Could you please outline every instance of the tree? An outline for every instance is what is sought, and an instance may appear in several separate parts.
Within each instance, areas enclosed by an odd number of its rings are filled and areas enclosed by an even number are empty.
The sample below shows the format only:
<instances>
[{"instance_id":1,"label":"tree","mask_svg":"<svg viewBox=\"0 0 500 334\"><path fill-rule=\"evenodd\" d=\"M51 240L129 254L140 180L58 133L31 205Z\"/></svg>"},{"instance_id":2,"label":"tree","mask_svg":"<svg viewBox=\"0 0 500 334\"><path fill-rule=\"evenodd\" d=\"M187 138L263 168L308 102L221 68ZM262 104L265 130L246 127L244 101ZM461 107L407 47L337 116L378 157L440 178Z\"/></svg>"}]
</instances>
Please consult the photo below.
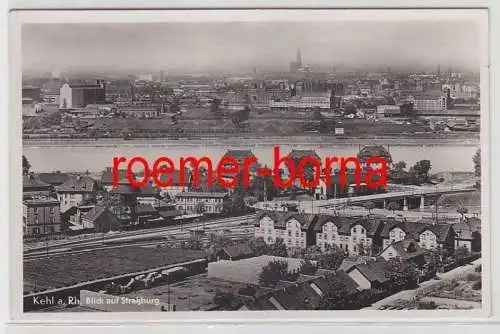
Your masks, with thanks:
<instances>
[{"instance_id":1,"label":"tree","mask_svg":"<svg viewBox=\"0 0 500 334\"><path fill-rule=\"evenodd\" d=\"M476 187L479 188L480 188L481 184L481 149L478 149L475 154L473 158L474 166L474 171L476 179Z\"/></svg>"},{"instance_id":2,"label":"tree","mask_svg":"<svg viewBox=\"0 0 500 334\"><path fill-rule=\"evenodd\" d=\"M261 272L259 276L259 281L260 285L267 287L273 287L281 280L287 276L288 272L288 262L281 260L277 261L272 261L268 263L268 265L263 267Z\"/></svg>"},{"instance_id":3,"label":"tree","mask_svg":"<svg viewBox=\"0 0 500 334\"><path fill-rule=\"evenodd\" d=\"M235 112L231 115L231 120L234 125L238 128L242 127L243 125L244 124L241 124L249 119L250 109L248 106L245 106L243 110L239 110Z\"/></svg>"},{"instance_id":4,"label":"tree","mask_svg":"<svg viewBox=\"0 0 500 334\"><path fill-rule=\"evenodd\" d=\"M317 270L317 266L312 263L312 262L308 260L305 260L301 262L299 269L299 273L306 275L313 275L315 274Z\"/></svg>"},{"instance_id":5,"label":"tree","mask_svg":"<svg viewBox=\"0 0 500 334\"><path fill-rule=\"evenodd\" d=\"M250 189L254 195L260 201L264 201L265 197L267 197L267 200L272 200L276 196L278 191L274 184L274 180L273 180L272 176L260 176L256 175L252 180L250 185Z\"/></svg>"},{"instance_id":6,"label":"tree","mask_svg":"<svg viewBox=\"0 0 500 334\"><path fill-rule=\"evenodd\" d=\"M382 250L382 247L374 243L373 242L371 248L370 253L374 255L378 255Z\"/></svg>"},{"instance_id":7,"label":"tree","mask_svg":"<svg viewBox=\"0 0 500 334\"><path fill-rule=\"evenodd\" d=\"M271 246L269 251L269 255L281 257L287 257L288 255L287 249L283 239L279 238L277 238L275 242Z\"/></svg>"},{"instance_id":8,"label":"tree","mask_svg":"<svg viewBox=\"0 0 500 334\"><path fill-rule=\"evenodd\" d=\"M344 114L347 115L352 114L356 114L357 110L356 106L351 103L348 103L344 108Z\"/></svg>"},{"instance_id":9,"label":"tree","mask_svg":"<svg viewBox=\"0 0 500 334\"><path fill-rule=\"evenodd\" d=\"M250 206L255 205L258 201L258 199L256 197L252 196L247 196L249 197L245 197L244 200L246 206Z\"/></svg>"},{"instance_id":10,"label":"tree","mask_svg":"<svg viewBox=\"0 0 500 334\"><path fill-rule=\"evenodd\" d=\"M201 250L202 248L202 244L200 239L194 236L190 236L184 244L185 248L193 250Z\"/></svg>"},{"instance_id":11,"label":"tree","mask_svg":"<svg viewBox=\"0 0 500 334\"><path fill-rule=\"evenodd\" d=\"M466 207L462 206L457 209L457 211L460 215L461 213L461 219L463 222L464 218L464 215L468 213L468 209Z\"/></svg>"},{"instance_id":12,"label":"tree","mask_svg":"<svg viewBox=\"0 0 500 334\"><path fill-rule=\"evenodd\" d=\"M419 275L418 268L414 263L410 262L403 262L398 258L394 258L389 260L390 268L390 274L391 286L396 290L414 288L417 286Z\"/></svg>"},{"instance_id":13,"label":"tree","mask_svg":"<svg viewBox=\"0 0 500 334\"><path fill-rule=\"evenodd\" d=\"M369 248L365 247L366 246L362 243L358 243L356 246L357 250L358 250L358 254L362 256L366 255L370 255L367 253L371 250Z\"/></svg>"},{"instance_id":14,"label":"tree","mask_svg":"<svg viewBox=\"0 0 500 334\"><path fill-rule=\"evenodd\" d=\"M442 265L442 258L440 252L436 250L431 250L427 255L426 264L426 268L428 275L433 276L439 271Z\"/></svg>"},{"instance_id":15,"label":"tree","mask_svg":"<svg viewBox=\"0 0 500 334\"><path fill-rule=\"evenodd\" d=\"M22 165L23 175L28 175L31 167L31 165L26 157L23 154L22 159Z\"/></svg>"},{"instance_id":16,"label":"tree","mask_svg":"<svg viewBox=\"0 0 500 334\"><path fill-rule=\"evenodd\" d=\"M351 300L348 288L346 284L340 280L332 280L328 286L327 290L322 297L319 304L318 309L323 310L343 310L348 309L351 302Z\"/></svg>"},{"instance_id":17,"label":"tree","mask_svg":"<svg viewBox=\"0 0 500 334\"><path fill-rule=\"evenodd\" d=\"M332 270L336 270L339 268L345 257L345 253L341 250L335 247L335 248L327 252L320 255L318 259L318 267L320 268Z\"/></svg>"},{"instance_id":18,"label":"tree","mask_svg":"<svg viewBox=\"0 0 500 334\"><path fill-rule=\"evenodd\" d=\"M211 113L217 116L222 116L222 112L220 112L220 105L222 101L222 100L218 98L214 98L210 103L210 113Z\"/></svg>"},{"instance_id":19,"label":"tree","mask_svg":"<svg viewBox=\"0 0 500 334\"><path fill-rule=\"evenodd\" d=\"M315 245L314 245L306 248L303 252L302 258L309 260L312 260L317 261L322 254L323 254L321 249L319 246Z\"/></svg>"},{"instance_id":20,"label":"tree","mask_svg":"<svg viewBox=\"0 0 500 334\"><path fill-rule=\"evenodd\" d=\"M225 236L215 233L210 233L208 236L208 245L209 245L205 250L206 255L209 260L216 260L216 256L218 252L226 246L230 244L232 240Z\"/></svg>"},{"instance_id":21,"label":"tree","mask_svg":"<svg viewBox=\"0 0 500 334\"><path fill-rule=\"evenodd\" d=\"M467 256L469 255L469 250L464 246L457 248L454 253L455 261L459 263L460 264L462 264Z\"/></svg>"},{"instance_id":22,"label":"tree","mask_svg":"<svg viewBox=\"0 0 500 334\"><path fill-rule=\"evenodd\" d=\"M393 213L394 214L396 210L399 210L400 208L399 204L396 202L391 202L387 205L387 209L392 211Z\"/></svg>"},{"instance_id":23,"label":"tree","mask_svg":"<svg viewBox=\"0 0 500 334\"><path fill-rule=\"evenodd\" d=\"M255 255L255 256L259 256L268 254L269 250L269 246L267 245L262 237L257 237L259 238L251 239L249 242L249 246L252 250Z\"/></svg>"},{"instance_id":24,"label":"tree","mask_svg":"<svg viewBox=\"0 0 500 334\"><path fill-rule=\"evenodd\" d=\"M405 161L399 161L393 165L393 167L390 172L390 174L392 178L398 178L401 174L405 172L406 170L407 165Z\"/></svg>"},{"instance_id":25,"label":"tree","mask_svg":"<svg viewBox=\"0 0 500 334\"><path fill-rule=\"evenodd\" d=\"M415 164L410 170L411 175L412 174L416 177L417 181L420 185L422 183L426 183L430 180L428 174L431 169L431 162L428 160L422 160L415 163Z\"/></svg>"},{"instance_id":26,"label":"tree","mask_svg":"<svg viewBox=\"0 0 500 334\"><path fill-rule=\"evenodd\" d=\"M315 108L314 112L313 110L312 118L315 120L322 120L323 118L323 117L319 108Z\"/></svg>"},{"instance_id":27,"label":"tree","mask_svg":"<svg viewBox=\"0 0 500 334\"><path fill-rule=\"evenodd\" d=\"M236 299L234 294L230 292L222 292L219 290L217 290L213 298L213 303L223 309L229 309L235 300Z\"/></svg>"},{"instance_id":28,"label":"tree","mask_svg":"<svg viewBox=\"0 0 500 334\"><path fill-rule=\"evenodd\" d=\"M369 201L365 203L364 206L369 212L371 215L371 210L373 210L376 206L374 202L370 201Z\"/></svg>"}]
</instances>

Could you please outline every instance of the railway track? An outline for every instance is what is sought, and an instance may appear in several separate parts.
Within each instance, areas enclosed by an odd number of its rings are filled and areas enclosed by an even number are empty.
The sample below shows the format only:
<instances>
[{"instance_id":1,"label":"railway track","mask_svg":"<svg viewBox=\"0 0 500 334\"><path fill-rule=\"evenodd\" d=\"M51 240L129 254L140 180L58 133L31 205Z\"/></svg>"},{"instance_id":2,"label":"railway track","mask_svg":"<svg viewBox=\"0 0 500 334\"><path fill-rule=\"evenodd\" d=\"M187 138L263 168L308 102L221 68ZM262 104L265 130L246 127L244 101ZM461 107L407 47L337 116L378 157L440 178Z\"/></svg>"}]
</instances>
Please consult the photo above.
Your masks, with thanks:
<instances>
[{"instance_id":1,"label":"railway track","mask_svg":"<svg viewBox=\"0 0 500 334\"><path fill-rule=\"evenodd\" d=\"M140 233L126 236L120 235L113 238L101 239L61 245L56 245L40 249L25 251L23 257L24 260L31 260L48 256L85 252L97 249L102 249L122 247L127 247L132 245L139 246L155 245L167 242L180 242L185 241L191 236L191 231L202 230L206 233L214 232L223 229L227 229L230 231L224 236L230 237L237 231L241 229L246 229L250 231L239 234L251 234L251 226L241 224L248 222L254 215L247 216L235 217L221 221L220 220L209 222L192 224L183 227L175 226L168 228L157 229L154 231L148 230L144 230Z\"/></svg>"}]
</instances>

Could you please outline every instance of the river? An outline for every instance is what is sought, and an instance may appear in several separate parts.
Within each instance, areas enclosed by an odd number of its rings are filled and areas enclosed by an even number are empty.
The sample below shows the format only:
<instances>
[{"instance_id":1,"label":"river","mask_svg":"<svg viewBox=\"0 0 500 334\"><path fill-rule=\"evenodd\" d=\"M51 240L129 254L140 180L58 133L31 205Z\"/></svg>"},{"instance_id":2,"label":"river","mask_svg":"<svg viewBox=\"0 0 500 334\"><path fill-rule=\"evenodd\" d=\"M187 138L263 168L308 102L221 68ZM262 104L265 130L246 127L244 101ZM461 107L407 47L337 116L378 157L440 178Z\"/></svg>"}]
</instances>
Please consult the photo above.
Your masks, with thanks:
<instances>
[{"instance_id":1,"label":"river","mask_svg":"<svg viewBox=\"0 0 500 334\"><path fill-rule=\"evenodd\" d=\"M190 156L198 158L204 156L211 158L215 166L217 162L228 149L251 149L258 158L260 162L271 167L273 160L273 146L279 145L281 156L286 155L292 149L314 149L323 160L327 156L353 156L365 145L375 144L372 140L335 143L326 143L316 142L307 144L303 142L293 141L286 142L282 141L278 144L269 140L256 144L251 141L234 141L228 140L221 143L208 143L202 140L195 141L191 140L187 142L173 141L165 142L125 141L84 143L80 144L72 143L42 144L31 143L23 145L23 153L28 159L34 171L38 172L65 171L78 172L88 170L92 172L100 172L107 166L111 166L113 157L122 156L129 158L139 155L143 156L153 164L154 159L162 155L170 157L178 167L180 156L186 157ZM440 144L433 142L424 144L415 142L410 139L405 139L400 142L394 140L387 146L394 161L404 161L410 166L419 160L426 159L431 161L432 167L432 172L473 172L472 158L479 146L478 142L471 141ZM376 144L387 144L378 140Z\"/></svg>"}]
</instances>

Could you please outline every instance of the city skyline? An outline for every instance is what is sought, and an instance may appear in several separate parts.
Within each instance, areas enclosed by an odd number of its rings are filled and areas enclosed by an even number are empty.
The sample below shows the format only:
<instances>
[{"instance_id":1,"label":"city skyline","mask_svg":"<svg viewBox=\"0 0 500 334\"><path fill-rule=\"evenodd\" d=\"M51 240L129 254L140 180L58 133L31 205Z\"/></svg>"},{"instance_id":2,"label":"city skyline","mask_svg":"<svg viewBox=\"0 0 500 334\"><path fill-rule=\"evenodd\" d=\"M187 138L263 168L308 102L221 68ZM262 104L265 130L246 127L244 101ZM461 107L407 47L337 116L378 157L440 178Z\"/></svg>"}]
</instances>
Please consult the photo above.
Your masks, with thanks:
<instances>
[{"instance_id":1,"label":"city skyline","mask_svg":"<svg viewBox=\"0 0 500 334\"><path fill-rule=\"evenodd\" d=\"M263 70L287 70L291 61L295 61L297 49L301 50L303 63L312 66L370 68L378 67L432 69L440 65L445 72L450 67L477 71L480 64L479 25L473 21L421 22L411 21L407 22L249 22L167 23L73 24L31 24L23 26L22 53L24 71L81 70L108 70L116 72L138 69L177 71L249 70L254 67Z\"/></svg>"}]
</instances>

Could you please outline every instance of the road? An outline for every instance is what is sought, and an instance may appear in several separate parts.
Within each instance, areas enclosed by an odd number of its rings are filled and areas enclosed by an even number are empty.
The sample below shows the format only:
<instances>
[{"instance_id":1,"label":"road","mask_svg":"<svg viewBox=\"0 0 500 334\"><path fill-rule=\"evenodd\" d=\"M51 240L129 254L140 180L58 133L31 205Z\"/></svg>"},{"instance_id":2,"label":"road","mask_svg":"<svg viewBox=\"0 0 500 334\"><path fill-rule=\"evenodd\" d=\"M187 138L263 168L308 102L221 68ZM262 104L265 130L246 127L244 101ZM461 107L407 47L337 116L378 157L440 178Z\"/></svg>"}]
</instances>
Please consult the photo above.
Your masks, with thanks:
<instances>
[{"instance_id":1,"label":"road","mask_svg":"<svg viewBox=\"0 0 500 334\"><path fill-rule=\"evenodd\" d=\"M392 191L385 193L334 199L301 201L293 200L278 200L267 202L260 202L255 204L254 208L262 210L269 210L282 211L286 204L292 204L297 205L300 212L320 214L334 214L338 212L348 215L365 215L369 213L364 207L356 207L356 204L362 205L363 202L399 198L441 194L447 194L467 192L471 192L476 190L471 185L465 184L459 184L461 185L441 186L400 187L398 191ZM374 209L369 212L387 216L397 216L415 220L426 218L434 218L435 212L399 210L397 212L384 209ZM460 214L455 213L440 214L445 218L455 219L460 218Z\"/></svg>"},{"instance_id":2,"label":"road","mask_svg":"<svg viewBox=\"0 0 500 334\"><path fill-rule=\"evenodd\" d=\"M158 238L181 234L188 234L192 230L200 230L205 229L210 230L214 230L239 226L243 224L250 223L255 218L255 214L242 216L224 218L206 222L187 223L187 224L163 227L159 228L119 233L104 237L99 237L90 239L76 240L50 245L47 247L41 246L24 251L24 258L30 258L52 254L79 250L83 251L90 248L101 247L107 243L114 243L115 247L117 243L136 244L148 244L148 240L143 239L159 237ZM149 241L149 243L154 243L154 241Z\"/></svg>"}]
</instances>

